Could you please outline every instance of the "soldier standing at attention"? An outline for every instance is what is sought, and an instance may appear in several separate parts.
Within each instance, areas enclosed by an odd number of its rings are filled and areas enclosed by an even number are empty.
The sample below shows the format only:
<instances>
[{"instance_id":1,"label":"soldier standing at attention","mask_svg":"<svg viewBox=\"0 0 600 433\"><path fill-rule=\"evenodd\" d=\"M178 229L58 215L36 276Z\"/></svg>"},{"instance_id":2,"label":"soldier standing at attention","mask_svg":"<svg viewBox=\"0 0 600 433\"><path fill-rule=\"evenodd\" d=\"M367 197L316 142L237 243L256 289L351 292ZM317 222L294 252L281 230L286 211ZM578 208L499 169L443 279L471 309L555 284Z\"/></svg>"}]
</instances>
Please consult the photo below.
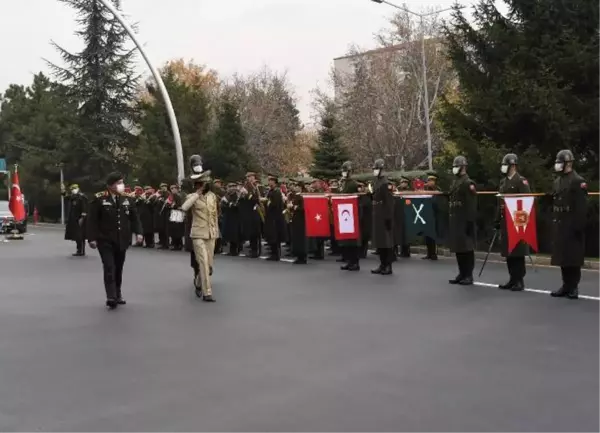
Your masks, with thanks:
<instances>
[{"instance_id":1,"label":"soldier standing at attention","mask_svg":"<svg viewBox=\"0 0 600 433\"><path fill-rule=\"evenodd\" d=\"M277 176L270 174L268 177L268 190L265 198L263 199L266 203L265 208L265 214L264 235L270 249L270 254L267 261L279 261L281 257L281 243L285 241L286 235L286 229L284 211L286 207L282 193L278 185L278 180Z\"/></svg>"},{"instance_id":2,"label":"soldier standing at attention","mask_svg":"<svg viewBox=\"0 0 600 433\"><path fill-rule=\"evenodd\" d=\"M453 162L452 172L456 177L450 189L449 196L449 228L448 245L451 251L455 253L459 270L459 274L453 279L449 280L449 284L473 285L473 271L475 263L474 255L476 226L477 203L476 188L474 183L467 174L467 159L463 156L457 156Z\"/></svg>"},{"instance_id":3,"label":"soldier standing at attention","mask_svg":"<svg viewBox=\"0 0 600 433\"><path fill-rule=\"evenodd\" d=\"M347 240L338 242L341 252L342 258L347 263L341 267L342 270L355 271L360 271L360 266L359 264L361 239L360 238L356 240ZM346 194L358 194L358 184L355 180L351 178L352 170L352 164L350 160L343 163L341 170L342 177L341 186L341 193Z\"/></svg>"},{"instance_id":4,"label":"soldier standing at attention","mask_svg":"<svg viewBox=\"0 0 600 433\"><path fill-rule=\"evenodd\" d=\"M428 260L438 260L436 240L430 237L425 236L425 242L427 250L427 254L421 259ZM427 181L424 187L424 191L441 191L437 185L437 177L435 172L427 172ZM438 222L438 197L434 196L432 199L433 211L435 216L436 226L436 231L439 237Z\"/></svg>"},{"instance_id":5,"label":"soldier standing at attention","mask_svg":"<svg viewBox=\"0 0 600 433\"><path fill-rule=\"evenodd\" d=\"M61 187L61 194L67 198L67 218L65 232L65 240L76 241L76 252L72 254L75 257L85 256L85 222L88 209L88 200L86 196L80 192L80 187L76 184L72 184L70 188L70 194L67 195L62 184Z\"/></svg>"},{"instance_id":6,"label":"soldier standing at attention","mask_svg":"<svg viewBox=\"0 0 600 433\"><path fill-rule=\"evenodd\" d=\"M496 221L496 229L501 231L501 240L502 256L506 258L506 262L510 278L508 282L498 287L503 290L520 291L524 290L524 277L526 273L525 257L529 252L527 244L521 241L509 254L508 249L508 237L506 223L504 216L504 202L500 197L500 204ZM504 176L500 183L499 190L499 194L523 194L531 192L530 186L527 180L517 172L517 168L518 160L515 154L509 153L504 156L501 167L501 172Z\"/></svg>"},{"instance_id":7,"label":"soldier standing at attention","mask_svg":"<svg viewBox=\"0 0 600 433\"><path fill-rule=\"evenodd\" d=\"M132 199L123 195L125 187L122 174L116 171L108 175L106 182L106 190L96 194L90 205L87 221L87 235L89 246L93 249L98 249L103 265L104 282L107 300L106 304L110 309L114 309L119 305L125 305L126 301L122 298L122 276L126 253L131 241L132 232L141 233L140 224L135 204ZM137 235L137 242L142 241L142 235Z\"/></svg>"},{"instance_id":8,"label":"soldier standing at attention","mask_svg":"<svg viewBox=\"0 0 600 433\"><path fill-rule=\"evenodd\" d=\"M380 266L370 272L374 274L387 275L392 275L392 258L394 243L393 229L394 209L394 199L393 194L389 187L388 179L383 175L384 159L378 159L374 162L373 169L373 173L375 180L373 187L372 202L373 215L372 238L373 248L377 249L380 261Z\"/></svg>"},{"instance_id":9,"label":"soldier standing at attention","mask_svg":"<svg viewBox=\"0 0 600 433\"><path fill-rule=\"evenodd\" d=\"M551 264L555 266L560 266L561 270L563 283L561 288L552 292L551 297L565 297L572 299L578 299L578 287L581 277L581 268L584 262L585 248L585 234L587 211L587 185L584 179L573 170L574 158L573 153L569 150L561 150L557 155L554 168L559 176L555 179L553 187L553 211L554 243Z\"/></svg>"},{"instance_id":10,"label":"soldier standing at attention","mask_svg":"<svg viewBox=\"0 0 600 433\"><path fill-rule=\"evenodd\" d=\"M395 204L395 219L398 223L398 233L395 233L396 240L396 244L399 248L398 256L404 258L410 258L411 256L410 244L406 241L404 210L404 200L399 197L395 197ZM401 176L397 190L398 192L411 191L410 180L407 176Z\"/></svg>"}]
</instances>

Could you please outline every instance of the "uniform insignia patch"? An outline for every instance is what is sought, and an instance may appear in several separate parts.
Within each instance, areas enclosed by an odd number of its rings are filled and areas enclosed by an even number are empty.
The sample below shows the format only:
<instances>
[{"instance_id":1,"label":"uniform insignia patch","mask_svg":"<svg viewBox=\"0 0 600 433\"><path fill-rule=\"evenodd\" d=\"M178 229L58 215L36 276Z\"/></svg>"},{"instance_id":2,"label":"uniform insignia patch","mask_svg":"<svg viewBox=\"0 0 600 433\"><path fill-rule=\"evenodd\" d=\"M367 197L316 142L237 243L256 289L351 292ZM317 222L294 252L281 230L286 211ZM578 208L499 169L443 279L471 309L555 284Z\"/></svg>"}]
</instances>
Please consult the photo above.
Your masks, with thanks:
<instances>
[{"instance_id":1,"label":"uniform insignia patch","mask_svg":"<svg viewBox=\"0 0 600 433\"><path fill-rule=\"evenodd\" d=\"M105 196L105 192L98 192L100 193L96 193L95 196L98 198L104 197Z\"/></svg>"}]
</instances>

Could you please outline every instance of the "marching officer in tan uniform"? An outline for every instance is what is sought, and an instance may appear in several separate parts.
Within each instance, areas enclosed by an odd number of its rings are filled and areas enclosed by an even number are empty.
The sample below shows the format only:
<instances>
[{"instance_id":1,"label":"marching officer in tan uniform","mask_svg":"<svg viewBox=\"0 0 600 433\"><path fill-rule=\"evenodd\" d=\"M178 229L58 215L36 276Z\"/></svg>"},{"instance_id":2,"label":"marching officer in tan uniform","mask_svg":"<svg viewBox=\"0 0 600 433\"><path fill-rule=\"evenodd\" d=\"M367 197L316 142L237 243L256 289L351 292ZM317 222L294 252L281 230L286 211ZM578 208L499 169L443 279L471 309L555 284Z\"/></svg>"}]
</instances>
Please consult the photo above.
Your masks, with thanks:
<instances>
[{"instance_id":1,"label":"marching officer in tan uniform","mask_svg":"<svg viewBox=\"0 0 600 433\"><path fill-rule=\"evenodd\" d=\"M551 264L555 266L560 266L561 270L563 283L561 287L550 294L554 297L565 297L572 299L578 299L578 287L581 277L581 268L584 262L585 248L585 233L587 214L587 185L584 179L573 169L574 155L570 150L561 150L557 155L554 168L559 176L554 182L553 189L553 239L554 243Z\"/></svg>"},{"instance_id":2,"label":"marching officer in tan uniform","mask_svg":"<svg viewBox=\"0 0 600 433\"><path fill-rule=\"evenodd\" d=\"M192 218L190 236L198 265L200 271L196 278L196 288L201 287L202 297L203 301L208 302L215 302L212 293L211 279L215 247L215 242L219 238L218 221L218 198L211 190L210 179L210 171L206 171L201 174L197 174L190 176L194 183L195 192L189 195L182 206L184 212L191 210ZM199 296L198 289L196 289L197 296Z\"/></svg>"}]
</instances>

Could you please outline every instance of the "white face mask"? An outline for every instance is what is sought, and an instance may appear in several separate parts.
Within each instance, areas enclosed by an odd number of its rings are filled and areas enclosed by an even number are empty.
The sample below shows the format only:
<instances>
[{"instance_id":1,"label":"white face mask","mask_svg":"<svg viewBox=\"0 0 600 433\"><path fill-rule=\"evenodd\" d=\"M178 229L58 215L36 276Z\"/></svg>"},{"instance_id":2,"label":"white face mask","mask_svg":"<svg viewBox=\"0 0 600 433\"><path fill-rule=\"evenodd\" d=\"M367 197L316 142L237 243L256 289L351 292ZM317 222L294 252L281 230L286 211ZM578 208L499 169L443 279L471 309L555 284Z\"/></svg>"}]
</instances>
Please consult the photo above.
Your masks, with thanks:
<instances>
[{"instance_id":1,"label":"white face mask","mask_svg":"<svg viewBox=\"0 0 600 433\"><path fill-rule=\"evenodd\" d=\"M72 193L74 194L78 194L79 193L79 189L75 188L76 189L72 189Z\"/></svg>"},{"instance_id":2,"label":"white face mask","mask_svg":"<svg viewBox=\"0 0 600 433\"><path fill-rule=\"evenodd\" d=\"M202 173L203 168L202 165L197 165L193 167L193 171L196 173Z\"/></svg>"},{"instance_id":3,"label":"white face mask","mask_svg":"<svg viewBox=\"0 0 600 433\"><path fill-rule=\"evenodd\" d=\"M509 166L505 164L504 164L502 165L501 166L501 173L506 174L508 173Z\"/></svg>"},{"instance_id":4,"label":"white face mask","mask_svg":"<svg viewBox=\"0 0 600 433\"><path fill-rule=\"evenodd\" d=\"M554 168L555 172L562 172L564 168L564 163L563 163L558 162L554 164Z\"/></svg>"},{"instance_id":5,"label":"white face mask","mask_svg":"<svg viewBox=\"0 0 600 433\"><path fill-rule=\"evenodd\" d=\"M125 185L122 183L116 185L116 191L119 193L123 193L125 189Z\"/></svg>"},{"instance_id":6,"label":"white face mask","mask_svg":"<svg viewBox=\"0 0 600 433\"><path fill-rule=\"evenodd\" d=\"M347 178L348 174L348 172L344 171L342 173L342 178L345 178L343 179Z\"/></svg>"},{"instance_id":7,"label":"white face mask","mask_svg":"<svg viewBox=\"0 0 600 433\"><path fill-rule=\"evenodd\" d=\"M379 169L373 169L373 174L375 177L379 177L379 176L381 172L381 170Z\"/></svg>"},{"instance_id":8,"label":"white face mask","mask_svg":"<svg viewBox=\"0 0 600 433\"><path fill-rule=\"evenodd\" d=\"M458 175L460 173L461 167L454 167L452 168L452 172L454 175Z\"/></svg>"}]
</instances>

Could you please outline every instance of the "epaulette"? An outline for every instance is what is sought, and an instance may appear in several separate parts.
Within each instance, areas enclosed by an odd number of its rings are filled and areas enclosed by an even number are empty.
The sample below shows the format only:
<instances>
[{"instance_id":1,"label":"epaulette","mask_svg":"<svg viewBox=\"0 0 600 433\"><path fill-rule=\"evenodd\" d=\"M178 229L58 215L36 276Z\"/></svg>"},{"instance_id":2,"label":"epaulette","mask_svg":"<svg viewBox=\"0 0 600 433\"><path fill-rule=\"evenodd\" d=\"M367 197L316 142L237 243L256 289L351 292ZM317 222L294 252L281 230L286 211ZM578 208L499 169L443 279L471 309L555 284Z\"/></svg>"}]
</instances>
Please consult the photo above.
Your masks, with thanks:
<instances>
[{"instance_id":1,"label":"epaulette","mask_svg":"<svg viewBox=\"0 0 600 433\"><path fill-rule=\"evenodd\" d=\"M107 195L106 191L101 191L103 192L99 192L95 194L96 199L97 198L101 198L106 196Z\"/></svg>"}]
</instances>

